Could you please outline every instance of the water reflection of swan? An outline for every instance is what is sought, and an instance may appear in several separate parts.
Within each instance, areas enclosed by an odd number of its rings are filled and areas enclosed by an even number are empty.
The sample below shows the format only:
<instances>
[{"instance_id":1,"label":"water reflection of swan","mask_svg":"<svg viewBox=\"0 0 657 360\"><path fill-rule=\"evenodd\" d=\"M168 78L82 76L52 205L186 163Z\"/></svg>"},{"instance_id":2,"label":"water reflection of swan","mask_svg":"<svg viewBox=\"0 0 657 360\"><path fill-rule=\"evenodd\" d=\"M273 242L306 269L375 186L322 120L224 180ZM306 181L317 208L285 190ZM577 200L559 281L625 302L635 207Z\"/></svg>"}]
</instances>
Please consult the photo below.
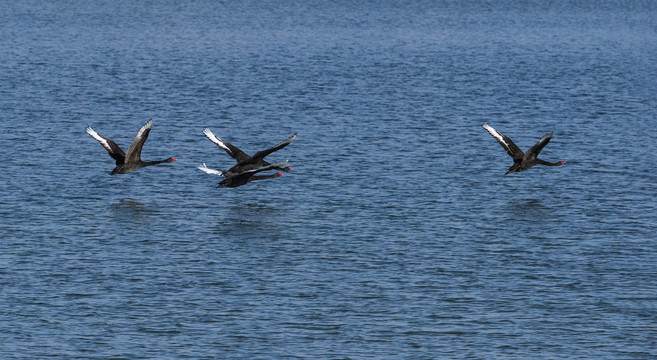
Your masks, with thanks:
<instances>
[{"instance_id":1,"label":"water reflection of swan","mask_svg":"<svg viewBox=\"0 0 657 360\"><path fill-rule=\"evenodd\" d=\"M109 207L110 213L116 222L131 222L142 223L148 221L153 216L159 213L158 211L136 200L128 198L123 198L116 202L112 203Z\"/></svg>"},{"instance_id":2,"label":"water reflection of swan","mask_svg":"<svg viewBox=\"0 0 657 360\"><path fill-rule=\"evenodd\" d=\"M215 233L240 237L246 236L251 237L273 238L282 236L285 234L287 227L285 220L286 209L261 203L249 203L245 204L236 204L218 214L214 225L210 230Z\"/></svg>"}]
</instances>

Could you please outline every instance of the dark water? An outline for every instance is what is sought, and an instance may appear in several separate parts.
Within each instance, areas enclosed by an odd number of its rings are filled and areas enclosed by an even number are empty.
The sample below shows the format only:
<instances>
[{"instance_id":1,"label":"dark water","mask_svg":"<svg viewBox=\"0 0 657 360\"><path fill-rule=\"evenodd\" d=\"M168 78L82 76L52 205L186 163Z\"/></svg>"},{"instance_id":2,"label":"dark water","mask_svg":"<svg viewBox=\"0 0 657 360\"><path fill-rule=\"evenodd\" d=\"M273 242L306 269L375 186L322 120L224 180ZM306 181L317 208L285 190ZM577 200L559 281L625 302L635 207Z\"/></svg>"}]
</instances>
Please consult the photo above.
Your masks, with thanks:
<instances>
[{"instance_id":1,"label":"dark water","mask_svg":"<svg viewBox=\"0 0 657 360\"><path fill-rule=\"evenodd\" d=\"M655 171L657 100L657 10L652 2L500 2L468 1L386 2L254 1L136 2L115 1L4 2L0 7L0 144L5 153L0 178L0 358L17 358L170 358L435 358L652 359L657 357L657 178ZM227 170L232 160L201 135L205 126L250 153L272 145L298 131L298 139L268 160L289 160L295 170L278 179L257 182L235 189L217 189L218 179L194 168L201 163ZM152 116L155 122L142 156L146 159L178 158L177 162L110 177L114 161L83 131L88 124L126 149L139 127ZM526 150L548 131L556 134L541 154L546 161L568 161L560 168L537 167L525 173L502 176L512 161L480 125L485 122L499 129Z\"/></svg>"}]
</instances>

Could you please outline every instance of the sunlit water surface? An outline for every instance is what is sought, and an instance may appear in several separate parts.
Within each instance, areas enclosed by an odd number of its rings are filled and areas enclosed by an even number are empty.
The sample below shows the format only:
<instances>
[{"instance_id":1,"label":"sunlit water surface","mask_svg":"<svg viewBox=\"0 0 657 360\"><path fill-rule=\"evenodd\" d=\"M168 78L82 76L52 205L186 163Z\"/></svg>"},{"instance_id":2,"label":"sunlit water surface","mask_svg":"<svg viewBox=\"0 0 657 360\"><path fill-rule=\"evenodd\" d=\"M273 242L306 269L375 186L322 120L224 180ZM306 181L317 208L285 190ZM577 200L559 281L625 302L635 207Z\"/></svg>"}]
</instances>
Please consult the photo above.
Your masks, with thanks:
<instances>
[{"instance_id":1,"label":"sunlit water surface","mask_svg":"<svg viewBox=\"0 0 657 360\"><path fill-rule=\"evenodd\" d=\"M657 191L655 129L657 114L657 11L655 5L617 2L523 2L356 2L136 2L23 1L0 4L0 144L5 152L0 180L0 358L28 358L172 358L285 358L652 359L657 357ZM195 169L201 163L226 171L233 161L202 135L204 126L251 154L299 133L293 144L267 158L271 161L289 160L294 172L234 189L216 188L219 178ZM112 177L113 160L84 130L88 124L126 149L141 125L151 118L155 121L142 155L147 161L174 156L179 161ZM526 150L548 131L556 134L540 156L548 161L567 160L561 168L536 167L527 172L503 176L511 160L481 126L486 121Z\"/></svg>"}]
</instances>

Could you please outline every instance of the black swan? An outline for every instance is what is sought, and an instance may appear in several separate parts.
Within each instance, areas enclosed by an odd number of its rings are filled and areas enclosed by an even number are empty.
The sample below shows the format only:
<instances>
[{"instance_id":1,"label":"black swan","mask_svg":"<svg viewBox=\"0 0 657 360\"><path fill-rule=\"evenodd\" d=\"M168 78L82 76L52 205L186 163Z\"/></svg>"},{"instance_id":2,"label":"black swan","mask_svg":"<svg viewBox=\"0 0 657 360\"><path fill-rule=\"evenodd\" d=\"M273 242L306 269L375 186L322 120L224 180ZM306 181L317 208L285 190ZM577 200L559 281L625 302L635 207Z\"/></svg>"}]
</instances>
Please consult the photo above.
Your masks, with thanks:
<instances>
[{"instance_id":1,"label":"black swan","mask_svg":"<svg viewBox=\"0 0 657 360\"><path fill-rule=\"evenodd\" d=\"M126 174L143 167L163 163L167 163L175 161L177 159L170 157L168 159L157 161L141 161L141 155L142 147L147 139L152 126L152 119L149 119L147 123L142 126L136 136L126 153L113 141L95 132L91 127L87 127L86 133L98 141L103 148L107 151L112 158L116 160L116 166L109 175L122 174Z\"/></svg>"},{"instance_id":2,"label":"black swan","mask_svg":"<svg viewBox=\"0 0 657 360\"><path fill-rule=\"evenodd\" d=\"M516 145L514 144L512 140L500 132L484 123L483 126L497 141L507 152L513 159L514 163L505 174L524 171L538 164L549 166L560 166L566 163L563 161L559 161L552 163L537 158L538 155L543 148L548 144L554 134L552 133L544 135L538 142L525 153Z\"/></svg>"},{"instance_id":3,"label":"black swan","mask_svg":"<svg viewBox=\"0 0 657 360\"><path fill-rule=\"evenodd\" d=\"M197 168L207 173L227 177L219 183L218 187L238 187L246 184L252 181L274 178L284 176L280 173L270 175L260 176L255 174L263 171L284 168L287 164L287 160L286 162L275 164L270 164L259 169L249 170L239 173L232 173L208 168L205 164Z\"/></svg>"},{"instance_id":4,"label":"black swan","mask_svg":"<svg viewBox=\"0 0 657 360\"><path fill-rule=\"evenodd\" d=\"M236 160L237 164L231 168L225 173L234 174L239 174L249 170L252 170L271 165L263 159L265 157L273 152L281 149L290 144L295 139L297 135L296 133L289 138L275 146L258 152L252 156L250 156L231 144L215 136L209 128L205 128L203 132L207 138ZM282 171L291 171L292 167L274 167L270 169Z\"/></svg>"}]
</instances>

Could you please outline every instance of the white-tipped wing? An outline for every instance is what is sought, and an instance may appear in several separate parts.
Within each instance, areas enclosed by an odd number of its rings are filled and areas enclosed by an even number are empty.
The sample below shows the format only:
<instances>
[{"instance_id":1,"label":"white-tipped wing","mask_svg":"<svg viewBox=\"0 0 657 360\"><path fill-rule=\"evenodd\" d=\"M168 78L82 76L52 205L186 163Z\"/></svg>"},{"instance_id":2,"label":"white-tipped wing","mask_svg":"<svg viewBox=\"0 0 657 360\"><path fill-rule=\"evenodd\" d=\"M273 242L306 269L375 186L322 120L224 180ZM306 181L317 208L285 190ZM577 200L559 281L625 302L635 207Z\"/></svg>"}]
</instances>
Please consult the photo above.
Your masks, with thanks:
<instances>
[{"instance_id":1,"label":"white-tipped wing","mask_svg":"<svg viewBox=\"0 0 657 360\"><path fill-rule=\"evenodd\" d=\"M543 136L533 147L528 150L525 156L526 159L533 159L537 157L540 152L550 141L553 136L553 132Z\"/></svg>"},{"instance_id":2,"label":"white-tipped wing","mask_svg":"<svg viewBox=\"0 0 657 360\"><path fill-rule=\"evenodd\" d=\"M199 169L209 174L211 174L221 176L226 176L224 172L222 171L208 168L204 162L203 165L196 167Z\"/></svg>"},{"instance_id":3,"label":"white-tipped wing","mask_svg":"<svg viewBox=\"0 0 657 360\"><path fill-rule=\"evenodd\" d=\"M484 123L483 128L493 136L497 141L501 143L505 146L507 147L509 146L504 139L503 135L495 129L488 125Z\"/></svg>"},{"instance_id":4,"label":"white-tipped wing","mask_svg":"<svg viewBox=\"0 0 657 360\"><path fill-rule=\"evenodd\" d=\"M283 148L288 145L296 138L297 134L295 133L294 135L275 146L271 148L264 150L260 151L253 155L253 159L261 160L268 155L275 151L277 151Z\"/></svg>"},{"instance_id":5,"label":"white-tipped wing","mask_svg":"<svg viewBox=\"0 0 657 360\"><path fill-rule=\"evenodd\" d=\"M116 160L117 165L123 164L125 159L125 154L121 148L115 143L111 140L105 137L100 135L96 132L90 127L87 127L85 132L98 141L101 146L107 151L112 158Z\"/></svg>"},{"instance_id":6,"label":"white-tipped wing","mask_svg":"<svg viewBox=\"0 0 657 360\"><path fill-rule=\"evenodd\" d=\"M136 135L132 143L126 152L126 162L133 162L141 160L141 153L143 146L149 135L150 131L152 127L152 119L149 119L140 129Z\"/></svg>"},{"instance_id":7,"label":"white-tipped wing","mask_svg":"<svg viewBox=\"0 0 657 360\"><path fill-rule=\"evenodd\" d=\"M500 132L484 123L483 127L488 133L494 137L501 146L505 149L509 156L510 156L514 159L520 159L525 155L522 151L512 140Z\"/></svg>"},{"instance_id":8,"label":"white-tipped wing","mask_svg":"<svg viewBox=\"0 0 657 360\"><path fill-rule=\"evenodd\" d=\"M88 134L100 143L100 145L104 148L109 152L112 152L112 149L107 139L101 136L90 127L86 127L86 133Z\"/></svg>"},{"instance_id":9,"label":"white-tipped wing","mask_svg":"<svg viewBox=\"0 0 657 360\"><path fill-rule=\"evenodd\" d=\"M211 141L218 146L223 149L230 154L232 154L232 152L230 148L224 143L224 141L216 137L209 128L205 128L203 131L204 135Z\"/></svg>"},{"instance_id":10,"label":"white-tipped wing","mask_svg":"<svg viewBox=\"0 0 657 360\"><path fill-rule=\"evenodd\" d=\"M151 118L142 126L135 137L135 140L140 139L143 137L144 133L146 130L150 130L152 127L152 118Z\"/></svg>"}]
</instances>

